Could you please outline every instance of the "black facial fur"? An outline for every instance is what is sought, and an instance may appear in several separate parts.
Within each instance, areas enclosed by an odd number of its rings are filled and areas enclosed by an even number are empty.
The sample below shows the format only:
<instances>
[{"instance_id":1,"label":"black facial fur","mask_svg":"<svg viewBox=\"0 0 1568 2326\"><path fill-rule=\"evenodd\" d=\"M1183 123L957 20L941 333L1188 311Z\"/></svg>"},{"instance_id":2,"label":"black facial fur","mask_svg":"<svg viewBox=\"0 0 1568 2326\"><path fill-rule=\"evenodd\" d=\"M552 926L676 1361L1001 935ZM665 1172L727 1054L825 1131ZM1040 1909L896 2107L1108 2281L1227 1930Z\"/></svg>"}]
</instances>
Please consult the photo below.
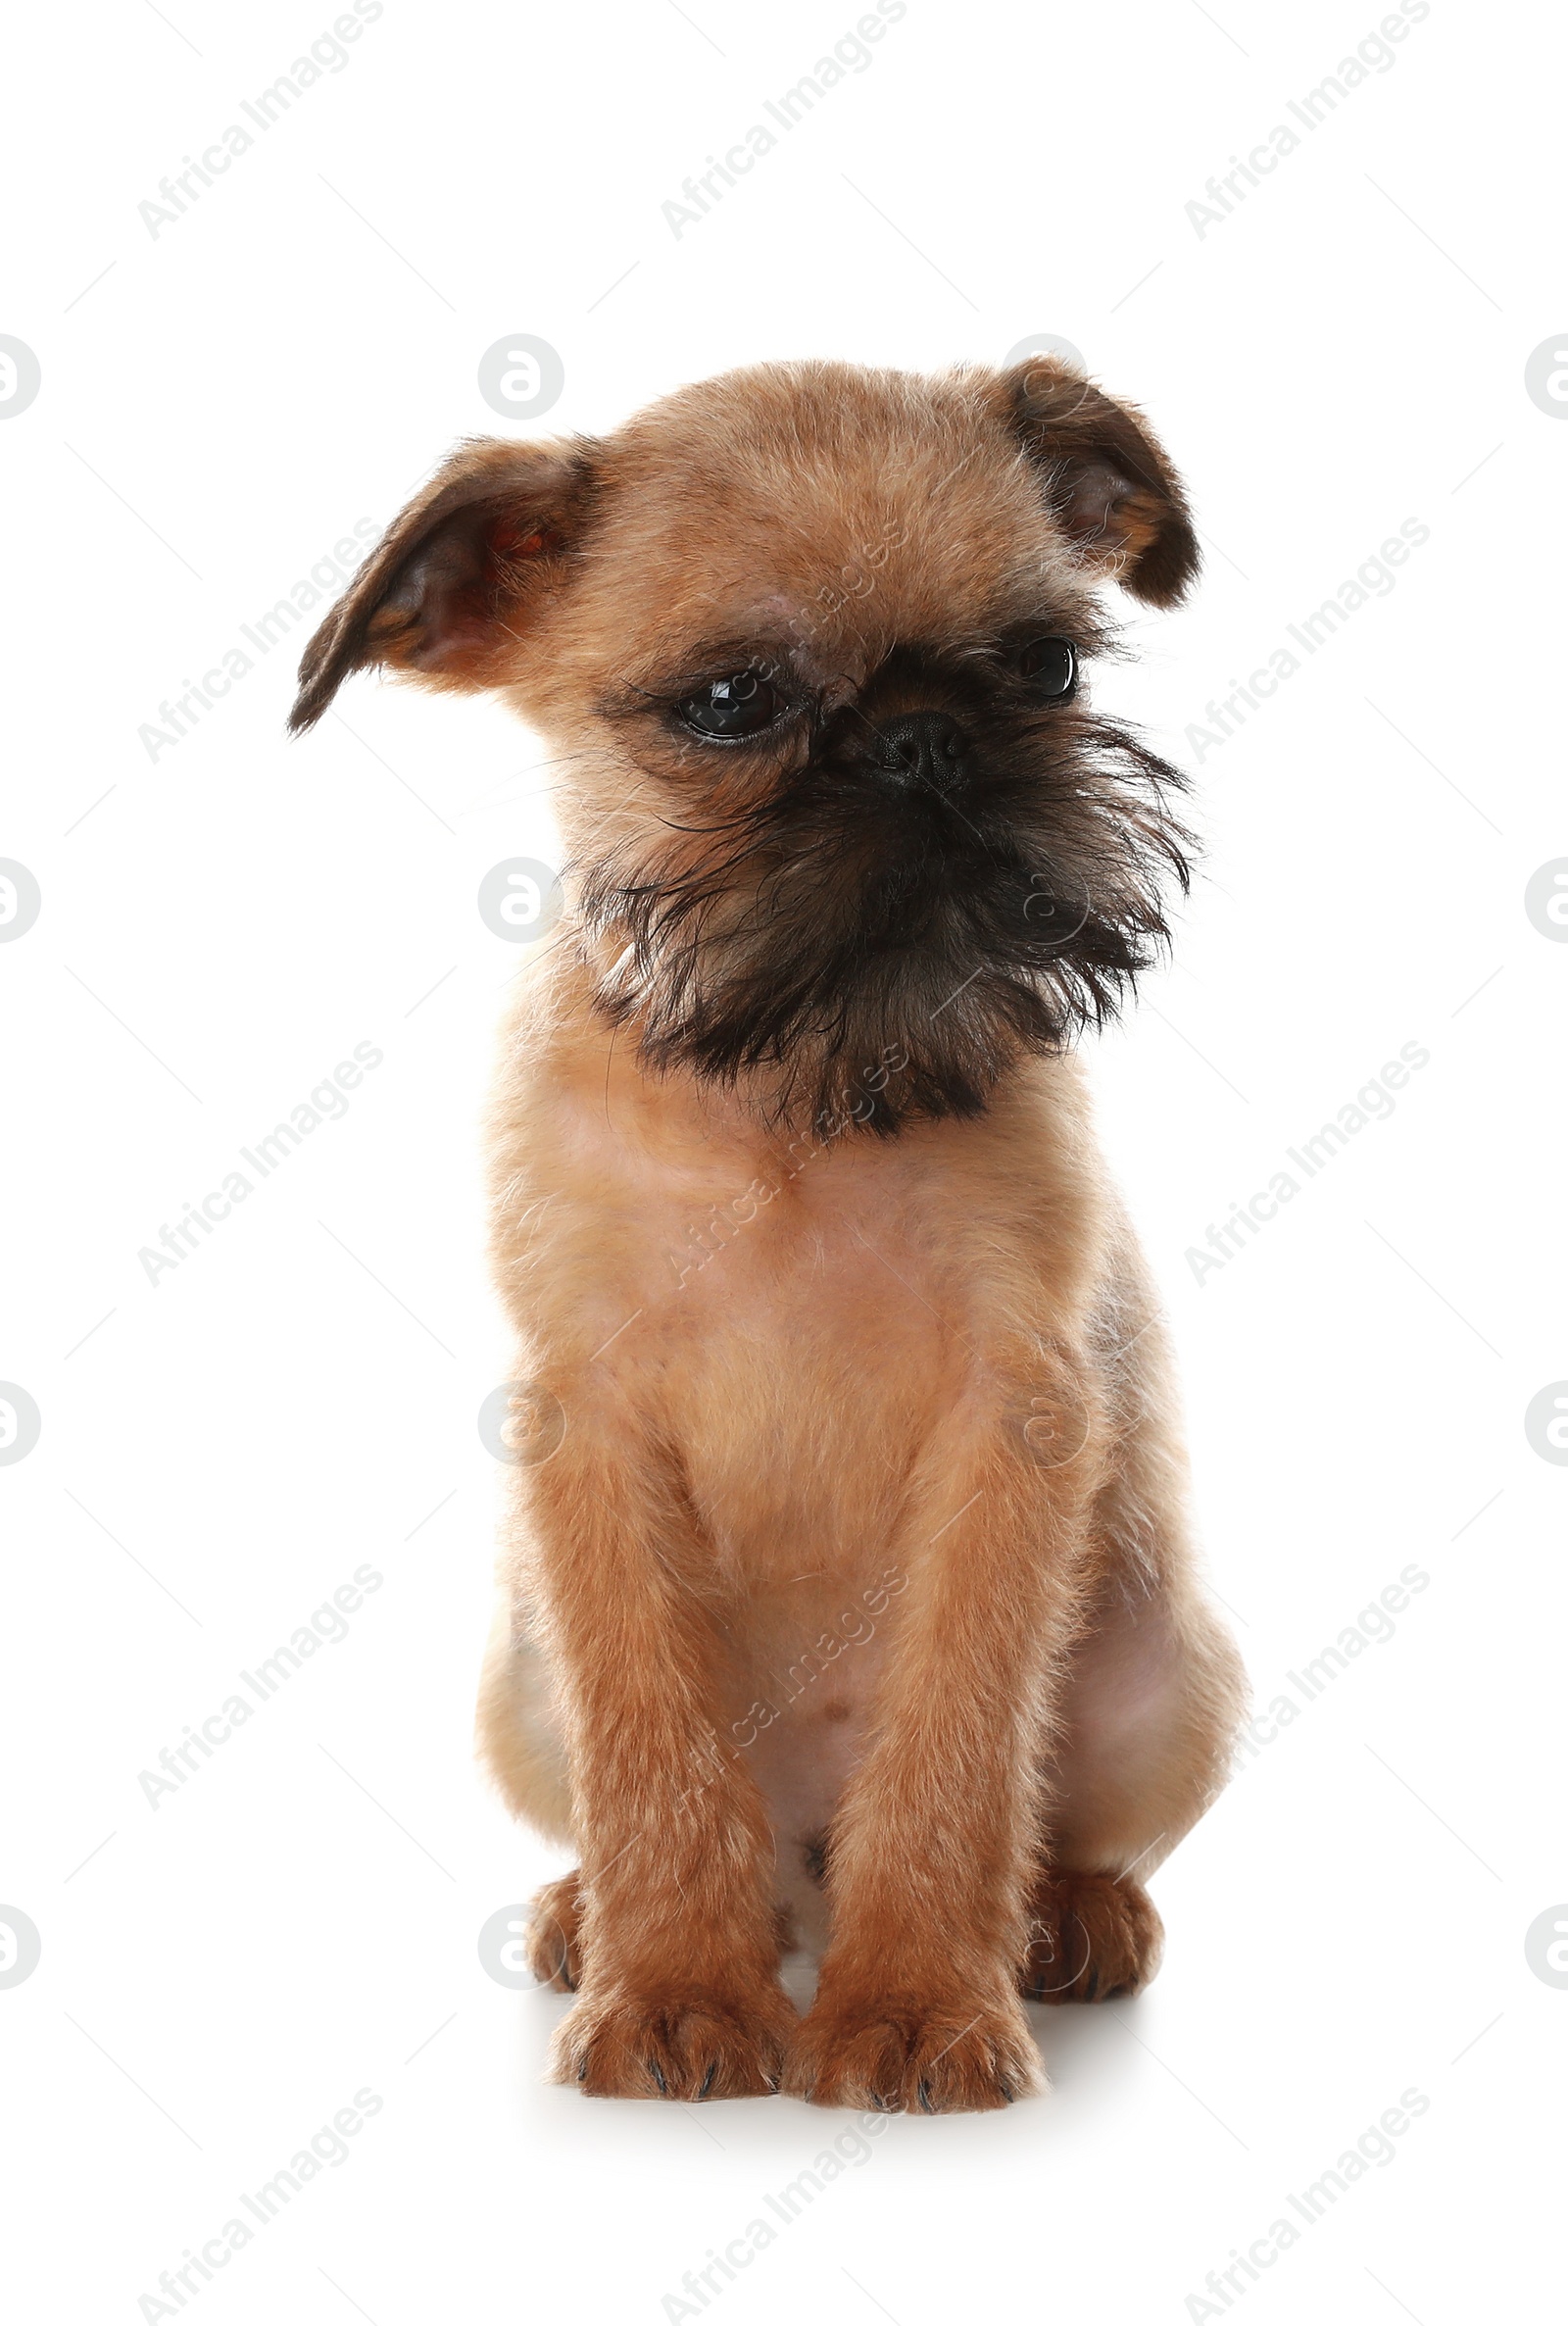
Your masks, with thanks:
<instances>
[{"instance_id":1,"label":"black facial fur","mask_svg":"<svg viewBox=\"0 0 1568 2326\"><path fill-rule=\"evenodd\" d=\"M600 1004L614 1019L639 1022L641 1055L652 1066L680 1064L720 1085L756 1087L760 1109L775 1121L853 1117L885 1134L915 1118L977 1114L1001 1074L1022 1055L1060 1050L1085 1026L1104 1022L1167 935L1160 891L1169 878L1187 887L1186 836L1164 803L1184 779L1117 721L1094 715L1077 690L1078 643L1040 625L983 651L907 646L893 651L849 706L825 718L808 705L791 766L765 728L749 747L759 756L755 800L712 817L702 813L704 746L688 732L695 801L669 848L582 867L587 918L630 949ZM760 654L750 667L786 701L801 693ZM709 694L708 682L645 716L668 719ZM732 785L739 740L709 746Z\"/></svg>"}]
</instances>

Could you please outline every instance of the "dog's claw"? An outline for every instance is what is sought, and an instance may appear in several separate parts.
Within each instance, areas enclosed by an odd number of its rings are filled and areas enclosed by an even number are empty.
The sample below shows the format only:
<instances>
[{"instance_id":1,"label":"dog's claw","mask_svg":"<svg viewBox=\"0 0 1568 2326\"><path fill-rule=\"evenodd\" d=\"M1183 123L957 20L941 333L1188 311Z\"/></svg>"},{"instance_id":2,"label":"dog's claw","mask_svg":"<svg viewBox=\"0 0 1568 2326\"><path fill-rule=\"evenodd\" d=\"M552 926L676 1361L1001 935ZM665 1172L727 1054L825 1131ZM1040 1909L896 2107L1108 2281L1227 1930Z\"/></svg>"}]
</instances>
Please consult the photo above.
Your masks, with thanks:
<instances>
[{"instance_id":1,"label":"dog's claw","mask_svg":"<svg viewBox=\"0 0 1568 2326\"><path fill-rule=\"evenodd\" d=\"M664 2076L656 2060L650 2059L647 2063L649 2069L657 2084L661 2094L667 2094L667 2084Z\"/></svg>"},{"instance_id":2,"label":"dog's claw","mask_svg":"<svg viewBox=\"0 0 1568 2326\"><path fill-rule=\"evenodd\" d=\"M936 2112L931 2105L929 2083L926 2079L921 2079L918 2086L917 2096L920 2108L923 2112L932 2113Z\"/></svg>"},{"instance_id":3,"label":"dog's claw","mask_svg":"<svg viewBox=\"0 0 1568 2326\"><path fill-rule=\"evenodd\" d=\"M696 2096L697 2101L706 2100L713 2082L717 2069L718 2062L715 2057L710 2063Z\"/></svg>"}]
</instances>

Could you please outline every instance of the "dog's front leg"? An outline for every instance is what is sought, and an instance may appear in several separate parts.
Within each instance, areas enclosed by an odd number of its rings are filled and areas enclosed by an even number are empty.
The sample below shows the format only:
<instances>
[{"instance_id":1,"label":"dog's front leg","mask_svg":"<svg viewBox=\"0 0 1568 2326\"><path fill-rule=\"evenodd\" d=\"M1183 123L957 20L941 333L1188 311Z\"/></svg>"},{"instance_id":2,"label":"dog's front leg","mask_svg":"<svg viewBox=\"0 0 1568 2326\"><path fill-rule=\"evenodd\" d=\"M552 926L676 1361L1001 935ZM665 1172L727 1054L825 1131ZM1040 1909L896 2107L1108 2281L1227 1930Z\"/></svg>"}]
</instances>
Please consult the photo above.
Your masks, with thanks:
<instances>
[{"instance_id":1,"label":"dog's front leg","mask_svg":"<svg viewBox=\"0 0 1568 2326\"><path fill-rule=\"evenodd\" d=\"M596 2096L735 2097L777 2090L786 2039L798 2022L779 1981L772 1838L764 1804L742 1759L719 1741L718 1637L694 1528L662 1450L641 1442L623 1408L595 1418L575 1410L562 1451L525 1480L532 1569L564 1706L574 1827L581 1849L580 1998L556 2034L551 2072Z\"/></svg>"},{"instance_id":2,"label":"dog's front leg","mask_svg":"<svg viewBox=\"0 0 1568 2326\"><path fill-rule=\"evenodd\" d=\"M1005 1411L957 1416L918 1479L902 1560L907 1577L867 1752L829 1833L827 1878L833 1929L813 2007L800 2025L786 2066L785 2089L824 2104L929 2111L998 2107L1041 2083L1039 2056L1016 1993L1017 1965L1026 1943L1025 1903L1039 1840L1037 1771L1055 1675L1077 1619L1090 1447L1059 1460L1081 1431L1086 1405L1065 1377L1049 1398L1003 1398Z\"/></svg>"}]
</instances>

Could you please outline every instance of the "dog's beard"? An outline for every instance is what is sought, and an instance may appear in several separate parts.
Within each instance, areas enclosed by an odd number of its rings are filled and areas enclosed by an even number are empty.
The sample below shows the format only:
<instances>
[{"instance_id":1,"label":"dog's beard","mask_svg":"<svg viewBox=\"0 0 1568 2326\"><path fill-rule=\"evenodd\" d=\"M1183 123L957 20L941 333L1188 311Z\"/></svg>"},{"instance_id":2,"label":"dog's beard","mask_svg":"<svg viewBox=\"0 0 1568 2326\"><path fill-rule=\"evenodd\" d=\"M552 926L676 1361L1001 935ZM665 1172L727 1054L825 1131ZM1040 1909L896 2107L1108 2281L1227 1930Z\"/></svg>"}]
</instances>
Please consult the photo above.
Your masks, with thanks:
<instances>
[{"instance_id":1,"label":"dog's beard","mask_svg":"<svg viewBox=\"0 0 1568 2326\"><path fill-rule=\"evenodd\" d=\"M956 800L930 789L896 797L861 759L812 762L759 805L719 822L681 824L633 863L623 855L582 866L584 916L613 961L597 985L600 1010L637 1030L640 1057L652 1070L686 1067L704 1081L735 1090L771 1125L857 1124L888 1134L912 1119L978 1114L999 1079L1024 1056L1055 1052L1112 1015L1168 936L1161 895L1172 884L1188 887L1187 836L1165 804L1185 780L1120 723L1065 707L972 738L972 777Z\"/></svg>"}]
</instances>

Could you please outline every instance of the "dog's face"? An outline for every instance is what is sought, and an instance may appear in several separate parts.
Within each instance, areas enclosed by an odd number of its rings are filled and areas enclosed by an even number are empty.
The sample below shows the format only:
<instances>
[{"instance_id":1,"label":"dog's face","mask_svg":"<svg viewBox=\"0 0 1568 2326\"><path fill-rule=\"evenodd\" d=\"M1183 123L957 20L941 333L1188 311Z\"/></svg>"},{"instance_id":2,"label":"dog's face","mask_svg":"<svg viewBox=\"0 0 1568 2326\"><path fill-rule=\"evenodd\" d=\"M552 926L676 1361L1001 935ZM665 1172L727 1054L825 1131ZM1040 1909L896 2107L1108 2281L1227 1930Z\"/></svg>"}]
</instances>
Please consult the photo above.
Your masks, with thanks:
<instances>
[{"instance_id":1,"label":"dog's face","mask_svg":"<svg viewBox=\"0 0 1568 2326\"><path fill-rule=\"evenodd\" d=\"M1197 548L1179 482L1141 420L1063 368L1042 359L1004 373L969 371L929 378L821 364L764 366L679 392L600 442L475 443L460 450L389 532L306 652L295 726L314 723L350 670L383 664L441 687L502 689L554 745L578 928L603 1011L634 1030L647 1062L736 1086L772 1118L847 1117L886 1132L916 1116L974 1114L1005 1067L1104 1015L1163 935L1161 880L1185 877L1180 831L1162 804L1175 772L1088 704L1088 668L1109 644L1097 587L1110 576L1152 604L1174 602L1198 569Z\"/></svg>"}]
</instances>

